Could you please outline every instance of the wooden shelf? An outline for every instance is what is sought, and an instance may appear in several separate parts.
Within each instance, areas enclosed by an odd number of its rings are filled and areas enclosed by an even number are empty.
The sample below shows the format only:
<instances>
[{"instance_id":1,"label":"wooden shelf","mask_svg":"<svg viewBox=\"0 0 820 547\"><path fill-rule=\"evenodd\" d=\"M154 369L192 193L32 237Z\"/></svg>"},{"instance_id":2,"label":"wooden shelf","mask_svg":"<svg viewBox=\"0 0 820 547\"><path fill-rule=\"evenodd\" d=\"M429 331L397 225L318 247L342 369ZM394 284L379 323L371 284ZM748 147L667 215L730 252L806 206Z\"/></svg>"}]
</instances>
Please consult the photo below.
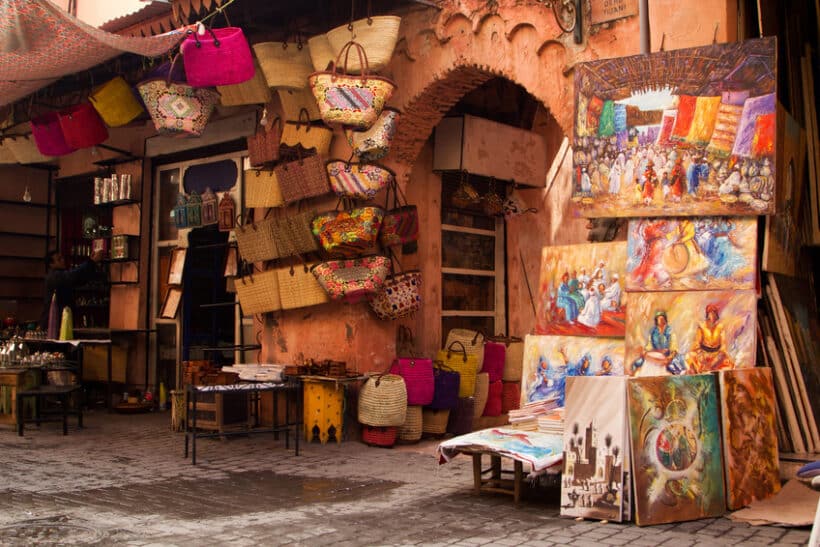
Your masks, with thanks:
<instances>
[{"instance_id":1,"label":"wooden shelf","mask_svg":"<svg viewBox=\"0 0 820 547\"><path fill-rule=\"evenodd\" d=\"M16 232L6 231L0 231L0 236L4 236L25 237L41 239L52 239L56 237L55 235L43 234L37 234Z\"/></svg>"},{"instance_id":2,"label":"wooden shelf","mask_svg":"<svg viewBox=\"0 0 820 547\"><path fill-rule=\"evenodd\" d=\"M96 207L115 207L125 205L140 204L140 200L128 198L130 199L121 199L104 202L96 203L92 204Z\"/></svg>"},{"instance_id":3,"label":"wooden shelf","mask_svg":"<svg viewBox=\"0 0 820 547\"><path fill-rule=\"evenodd\" d=\"M0 199L0 205L5 205L22 206L36 208L49 208L53 205L46 203L42 203L28 202L12 200Z\"/></svg>"}]
</instances>

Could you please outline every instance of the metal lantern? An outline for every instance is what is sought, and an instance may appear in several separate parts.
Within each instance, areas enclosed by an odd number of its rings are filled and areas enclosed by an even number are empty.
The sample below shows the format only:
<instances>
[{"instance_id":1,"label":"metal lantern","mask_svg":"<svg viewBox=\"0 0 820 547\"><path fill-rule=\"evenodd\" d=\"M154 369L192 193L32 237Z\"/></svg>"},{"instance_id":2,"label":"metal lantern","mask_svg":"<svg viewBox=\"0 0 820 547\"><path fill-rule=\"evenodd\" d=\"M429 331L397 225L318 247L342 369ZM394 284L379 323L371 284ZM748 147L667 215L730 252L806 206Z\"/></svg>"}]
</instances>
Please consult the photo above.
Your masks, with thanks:
<instances>
[{"instance_id":1,"label":"metal lantern","mask_svg":"<svg viewBox=\"0 0 820 547\"><path fill-rule=\"evenodd\" d=\"M188 203L187 207L188 215L188 227L197 227L202 225L202 216L201 211L202 201L199 195L196 191L191 191L188 197Z\"/></svg>"},{"instance_id":2,"label":"metal lantern","mask_svg":"<svg viewBox=\"0 0 820 547\"><path fill-rule=\"evenodd\" d=\"M229 192L224 192L218 206L218 229L221 231L230 231L234 229L236 221L236 204Z\"/></svg>"},{"instance_id":3,"label":"metal lantern","mask_svg":"<svg viewBox=\"0 0 820 547\"><path fill-rule=\"evenodd\" d=\"M203 225L210 225L218 223L217 212L217 200L216 196L210 188L207 187L201 198L201 220Z\"/></svg>"},{"instance_id":4,"label":"metal lantern","mask_svg":"<svg viewBox=\"0 0 820 547\"><path fill-rule=\"evenodd\" d=\"M187 199L184 193L180 192L177 197L176 204L173 209L175 226L178 228L187 228L188 226Z\"/></svg>"}]
</instances>

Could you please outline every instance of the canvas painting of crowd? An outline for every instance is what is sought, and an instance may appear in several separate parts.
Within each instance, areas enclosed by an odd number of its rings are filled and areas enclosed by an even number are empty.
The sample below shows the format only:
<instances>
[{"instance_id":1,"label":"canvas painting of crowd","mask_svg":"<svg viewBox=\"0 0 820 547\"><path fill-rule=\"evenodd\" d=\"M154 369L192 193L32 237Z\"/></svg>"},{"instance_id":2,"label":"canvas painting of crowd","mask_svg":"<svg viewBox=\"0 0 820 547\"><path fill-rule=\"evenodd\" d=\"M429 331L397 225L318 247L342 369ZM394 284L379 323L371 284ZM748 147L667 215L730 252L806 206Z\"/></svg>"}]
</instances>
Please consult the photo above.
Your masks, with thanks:
<instances>
[{"instance_id":1,"label":"canvas painting of crowd","mask_svg":"<svg viewBox=\"0 0 820 547\"><path fill-rule=\"evenodd\" d=\"M774 37L581 63L575 69L574 189L572 198L582 215L592 217L758 215L775 213L776 90L776 45Z\"/></svg>"},{"instance_id":2,"label":"canvas painting of crowd","mask_svg":"<svg viewBox=\"0 0 820 547\"><path fill-rule=\"evenodd\" d=\"M541 262L536 332L537 334L623 337L625 328L624 283L624 267L626 263L627 247L625 242L543 247Z\"/></svg>"},{"instance_id":3,"label":"canvas painting of crowd","mask_svg":"<svg viewBox=\"0 0 820 547\"><path fill-rule=\"evenodd\" d=\"M624 372L624 341L617 339L559 336L528 335L525 337L521 394L521 405L544 400L555 400L558 407L565 407L565 385L567 376L622 376Z\"/></svg>"},{"instance_id":4,"label":"canvas painting of crowd","mask_svg":"<svg viewBox=\"0 0 820 547\"><path fill-rule=\"evenodd\" d=\"M775 398L770 369L766 367L721 371L719 376L726 486L727 507L731 510L741 509L754 501L768 498L780 490L778 443L775 420Z\"/></svg>"},{"instance_id":5,"label":"canvas painting of crowd","mask_svg":"<svg viewBox=\"0 0 820 547\"><path fill-rule=\"evenodd\" d=\"M725 499L716 376L711 374L646 378L630 378L627 383L627 391L634 483L635 516L637 525L642 526L720 516L725 512Z\"/></svg>"},{"instance_id":6,"label":"canvas painting of crowd","mask_svg":"<svg viewBox=\"0 0 820 547\"><path fill-rule=\"evenodd\" d=\"M623 519L623 506L628 497L623 491L629 487L629 468L624 466L629 449L626 415L625 377L568 377L566 383L566 400L564 442L564 464L561 481L561 516L580 517L619 521Z\"/></svg>"},{"instance_id":7,"label":"canvas painting of crowd","mask_svg":"<svg viewBox=\"0 0 820 547\"><path fill-rule=\"evenodd\" d=\"M727 289L751 289L755 287L756 271L757 221L754 217L738 218L730 217L661 218L651 217L630 220L628 234L628 256L625 285L627 291L692 290Z\"/></svg>"},{"instance_id":8,"label":"canvas painting of crowd","mask_svg":"<svg viewBox=\"0 0 820 547\"><path fill-rule=\"evenodd\" d=\"M634 376L646 376L695 374L755 366L756 295L753 290L739 291L656 292L628 293L629 314L627 318L625 342L626 352L625 360L626 374Z\"/></svg>"}]
</instances>

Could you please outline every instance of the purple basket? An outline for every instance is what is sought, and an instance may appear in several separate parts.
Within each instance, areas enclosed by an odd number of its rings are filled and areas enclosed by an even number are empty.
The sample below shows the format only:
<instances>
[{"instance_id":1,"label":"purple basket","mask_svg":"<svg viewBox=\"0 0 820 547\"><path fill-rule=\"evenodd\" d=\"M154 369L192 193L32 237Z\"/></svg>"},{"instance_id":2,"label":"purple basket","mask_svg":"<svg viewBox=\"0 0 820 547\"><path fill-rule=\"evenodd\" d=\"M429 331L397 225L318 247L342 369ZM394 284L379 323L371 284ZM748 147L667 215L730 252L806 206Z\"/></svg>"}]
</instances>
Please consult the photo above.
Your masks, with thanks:
<instances>
[{"instance_id":1,"label":"purple basket","mask_svg":"<svg viewBox=\"0 0 820 547\"><path fill-rule=\"evenodd\" d=\"M454 409L458 402L458 395L460 384L460 376L458 372L438 367L434 368L434 393L432 402L427 407L433 409Z\"/></svg>"}]
</instances>

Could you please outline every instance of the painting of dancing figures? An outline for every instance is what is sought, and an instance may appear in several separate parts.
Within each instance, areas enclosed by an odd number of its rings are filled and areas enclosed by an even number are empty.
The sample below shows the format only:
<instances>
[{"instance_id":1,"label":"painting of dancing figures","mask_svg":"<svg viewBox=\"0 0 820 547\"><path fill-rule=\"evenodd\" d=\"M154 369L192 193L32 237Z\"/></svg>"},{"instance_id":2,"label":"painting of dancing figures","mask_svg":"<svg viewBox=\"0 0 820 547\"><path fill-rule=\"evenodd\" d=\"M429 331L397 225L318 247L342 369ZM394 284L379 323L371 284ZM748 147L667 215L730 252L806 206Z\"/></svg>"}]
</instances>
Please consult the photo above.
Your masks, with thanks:
<instances>
[{"instance_id":1,"label":"painting of dancing figures","mask_svg":"<svg viewBox=\"0 0 820 547\"><path fill-rule=\"evenodd\" d=\"M580 376L624 376L624 341L615 339L559 336L527 335L525 339L521 396L521 405L546 400L555 400L558 407L565 407L565 387L567 377Z\"/></svg>"},{"instance_id":2,"label":"painting of dancing figures","mask_svg":"<svg viewBox=\"0 0 820 547\"><path fill-rule=\"evenodd\" d=\"M634 376L654 376L696 374L755 366L755 332L757 299L754 290L738 291L649 292L628 294L630 312L627 322L625 342L626 348L626 374Z\"/></svg>"},{"instance_id":3,"label":"painting of dancing figures","mask_svg":"<svg viewBox=\"0 0 820 547\"><path fill-rule=\"evenodd\" d=\"M627 243L620 242L544 247L541 260L538 309L535 331L539 334L619 337L624 335L625 322L624 289L624 272L626 261Z\"/></svg>"},{"instance_id":4,"label":"painting of dancing figures","mask_svg":"<svg viewBox=\"0 0 820 547\"><path fill-rule=\"evenodd\" d=\"M627 291L689 290L728 289L754 289L756 271L757 219L749 217L741 218L726 217L658 218L630 219L629 228L625 287Z\"/></svg>"},{"instance_id":5,"label":"painting of dancing figures","mask_svg":"<svg viewBox=\"0 0 820 547\"><path fill-rule=\"evenodd\" d=\"M772 37L588 62L578 64L575 71L575 115L573 153L573 202L584 217L602 217L759 215L775 213L776 132L776 41Z\"/></svg>"}]
</instances>

